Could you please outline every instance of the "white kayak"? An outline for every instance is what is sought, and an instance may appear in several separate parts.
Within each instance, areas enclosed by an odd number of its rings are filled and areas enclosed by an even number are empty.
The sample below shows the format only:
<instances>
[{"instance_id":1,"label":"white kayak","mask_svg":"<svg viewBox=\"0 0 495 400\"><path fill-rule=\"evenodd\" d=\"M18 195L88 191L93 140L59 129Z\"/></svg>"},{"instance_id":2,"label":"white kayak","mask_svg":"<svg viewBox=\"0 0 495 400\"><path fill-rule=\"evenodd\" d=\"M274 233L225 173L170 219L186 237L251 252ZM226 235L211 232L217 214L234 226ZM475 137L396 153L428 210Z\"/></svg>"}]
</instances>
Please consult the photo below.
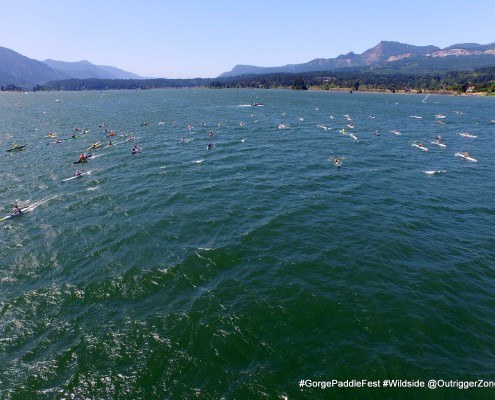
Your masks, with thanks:
<instances>
[{"instance_id":1,"label":"white kayak","mask_svg":"<svg viewBox=\"0 0 495 400\"><path fill-rule=\"evenodd\" d=\"M21 212L19 213L12 213L9 215L0 219L0 222L8 220L16 217L21 216L28 212L35 210L37 206L45 202L45 201L50 198L45 198L28 206L24 207L21 208Z\"/></svg>"},{"instance_id":2,"label":"white kayak","mask_svg":"<svg viewBox=\"0 0 495 400\"><path fill-rule=\"evenodd\" d=\"M477 138L477 136L475 135L473 135L467 132L463 132L458 134L460 135L460 136L468 138Z\"/></svg>"},{"instance_id":3,"label":"white kayak","mask_svg":"<svg viewBox=\"0 0 495 400\"><path fill-rule=\"evenodd\" d=\"M421 171L424 173L428 175L432 175L444 173L448 172L445 170L428 170L426 171Z\"/></svg>"},{"instance_id":4,"label":"white kayak","mask_svg":"<svg viewBox=\"0 0 495 400\"><path fill-rule=\"evenodd\" d=\"M29 211L28 208L28 207L24 208L21 208L21 212L19 213L13 213L7 216L0 219L0 222L20 216L24 214L24 212Z\"/></svg>"},{"instance_id":5,"label":"white kayak","mask_svg":"<svg viewBox=\"0 0 495 400\"><path fill-rule=\"evenodd\" d=\"M442 148L445 148L446 146L446 144L439 142L435 141L431 141L430 143L438 146Z\"/></svg>"},{"instance_id":6,"label":"white kayak","mask_svg":"<svg viewBox=\"0 0 495 400\"><path fill-rule=\"evenodd\" d=\"M61 182L65 182L80 178L83 176L88 175L90 175L92 171L90 170L91 171L83 172L80 174L74 175L68 178L62 180Z\"/></svg>"},{"instance_id":7,"label":"white kayak","mask_svg":"<svg viewBox=\"0 0 495 400\"><path fill-rule=\"evenodd\" d=\"M428 151L428 148L425 147L421 144L412 143L411 146L416 147L421 150L424 151Z\"/></svg>"},{"instance_id":8,"label":"white kayak","mask_svg":"<svg viewBox=\"0 0 495 400\"><path fill-rule=\"evenodd\" d=\"M338 169L342 166L343 162L342 159L336 158L332 158L331 160L335 167L339 168Z\"/></svg>"},{"instance_id":9,"label":"white kayak","mask_svg":"<svg viewBox=\"0 0 495 400\"><path fill-rule=\"evenodd\" d=\"M468 161L473 162L477 162L478 160L472 157L467 153L462 153L458 152L454 154L455 156L463 158Z\"/></svg>"}]
</instances>

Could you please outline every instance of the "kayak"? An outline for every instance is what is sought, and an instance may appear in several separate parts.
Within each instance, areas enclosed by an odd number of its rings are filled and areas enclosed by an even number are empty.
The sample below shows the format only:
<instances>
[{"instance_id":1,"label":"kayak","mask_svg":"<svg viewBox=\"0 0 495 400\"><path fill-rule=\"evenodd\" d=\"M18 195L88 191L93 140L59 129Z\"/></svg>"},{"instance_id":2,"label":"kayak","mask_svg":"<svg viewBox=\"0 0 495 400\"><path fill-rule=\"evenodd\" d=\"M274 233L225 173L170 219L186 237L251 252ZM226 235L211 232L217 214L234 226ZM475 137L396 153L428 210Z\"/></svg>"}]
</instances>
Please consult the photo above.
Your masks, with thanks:
<instances>
[{"instance_id":1,"label":"kayak","mask_svg":"<svg viewBox=\"0 0 495 400\"><path fill-rule=\"evenodd\" d=\"M84 172L79 175L74 175L68 178L62 180L61 182L65 182L69 181L82 177L82 176L91 174L91 169L90 171Z\"/></svg>"},{"instance_id":2,"label":"kayak","mask_svg":"<svg viewBox=\"0 0 495 400\"><path fill-rule=\"evenodd\" d=\"M460 157L461 157L468 161L473 162L477 162L477 159L476 159L472 157L467 153L460 153L458 152L453 155Z\"/></svg>"},{"instance_id":3,"label":"kayak","mask_svg":"<svg viewBox=\"0 0 495 400\"><path fill-rule=\"evenodd\" d=\"M423 151L428 151L428 149L422 145L414 143L412 144L411 145L411 146L416 147Z\"/></svg>"},{"instance_id":4,"label":"kayak","mask_svg":"<svg viewBox=\"0 0 495 400\"><path fill-rule=\"evenodd\" d=\"M434 144L440 147L445 148L446 146L447 145L439 142L432 141L429 143Z\"/></svg>"},{"instance_id":5,"label":"kayak","mask_svg":"<svg viewBox=\"0 0 495 400\"><path fill-rule=\"evenodd\" d=\"M91 153L87 155L86 159L82 160L80 159L77 161L73 162L73 164L84 163L85 163L89 160L88 159L92 158L92 153Z\"/></svg>"},{"instance_id":6,"label":"kayak","mask_svg":"<svg viewBox=\"0 0 495 400\"><path fill-rule=\"evenodd\" d=\"M333 158L332 161L333 165L339 169L342 165L342 159L337 158Z\"/></svg>"},{"instance_id":7,"label":"kayak","mask_svg":"<svg viewBox=\"0 0 495 400\"><path fill-rule=\"evenodd\" d=\"M444 173L448 172L445 170L428 170L426 171L421 171L424 173L428 175L432 175Z\"/></svg>"},{"instance_id":8,"label":"kayak","mask_svg":"<svg viewBox=\"0 0 495 400\"><path fill-rule=\"evenodd\" d=\"M89 150L93 149L96 150L100 148L101 147L101 143L99 142L95 142L97 143L93 143L88 149Z\"/></svg>"},{"instance_id":9,"label":"kayak","mask_svg":"<svg viewBox=\"0 0 495 400\"><path fill-rule=\"evenodd\" d=\"M7 152L18 151L22 150L27 146L25 145L21 145L23 146L19 146L15 148L8 149L6 150Z\"/></svg>"},{"instance_id":10,"label":"kayak","mask_svg":"<svg viewBox=\"0 0 495 400\"><path fill-rule=\"evenodd\" d=\"M0 222L10 219L14 218L21 215L26 211L28 210L27 206L26 208L21 208L21 213L13 213L7 216L0 219Z\"/></svg>"},{"instance_id":11,"label":"kayak","mask_svg":"<svg viewBox=\"0 0 495 400\"><path fill-rule=\"evenodd\" d=\"M33 211L40 205L44 203L51 198L49 197L46 197L43 199L33 203L28 206L24 207L21 208L21 213L12 213L6 217L0 218L0 222L8 220L22 215L28 212ZM55 197L50 197L52 198L54 198Z\"/></svg>"},{"instance_id":12,"label":"kayak","mask_svg":"<svg viewBox=\"0 0 495 400\"><path fill-rule=\"evenodd\" d=\"M460 136L468 138L477 138L477 136L466 132L461 132L463 133L459 133Z\"/></svg>"}]
</instances>

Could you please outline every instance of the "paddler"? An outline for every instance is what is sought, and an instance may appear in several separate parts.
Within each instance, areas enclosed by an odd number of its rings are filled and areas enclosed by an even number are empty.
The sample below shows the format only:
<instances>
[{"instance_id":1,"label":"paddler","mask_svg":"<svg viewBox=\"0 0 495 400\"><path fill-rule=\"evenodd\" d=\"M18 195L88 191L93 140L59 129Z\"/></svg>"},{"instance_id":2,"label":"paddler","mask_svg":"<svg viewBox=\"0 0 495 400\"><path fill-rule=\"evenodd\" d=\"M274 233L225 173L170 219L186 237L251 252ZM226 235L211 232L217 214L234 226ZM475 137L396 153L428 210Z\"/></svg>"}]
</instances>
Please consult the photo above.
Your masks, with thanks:
<instances>
[{"instance_id":1,"label":"paddler","mask_svg":"<svg viewBox=\"0 0 495 400\"><path fill-rule=\"evenodd\" d=\"M21 214L22 212L21 208L18 205L16 201L15 204L13 211L12 209L12 214L14 215Z\"/></svg>"},{"instance_id":2,"label":"paddler","mask_svg":"<svg viewBox=\"0 0 495 400\"><path fill-rule=\"evenodd\" d=\"M87 161L87 157L86 153L82 153L79 158L79 162L85 162Z\"/></svg>"}]
</instances>

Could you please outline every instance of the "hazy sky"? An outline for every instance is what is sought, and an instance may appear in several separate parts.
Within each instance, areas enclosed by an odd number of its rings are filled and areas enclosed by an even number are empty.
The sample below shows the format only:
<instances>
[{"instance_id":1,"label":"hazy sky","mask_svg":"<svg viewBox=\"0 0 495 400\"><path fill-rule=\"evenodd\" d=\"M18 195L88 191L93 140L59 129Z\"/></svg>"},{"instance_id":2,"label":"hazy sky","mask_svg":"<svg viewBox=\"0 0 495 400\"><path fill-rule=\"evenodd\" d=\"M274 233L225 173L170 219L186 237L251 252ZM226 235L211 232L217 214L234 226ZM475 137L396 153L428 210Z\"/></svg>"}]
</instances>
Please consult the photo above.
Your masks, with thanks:
<instances>
[{"instance_id":1,"label":"hazy sky","mask_svg":"<svg viewBox=\"0 0 495 400\"><path fill-rule=\"evenodd\" d=\"M198 77L215 77L238 64L273 66L306 62L316 58L328 58L352 51L359 54L383 40L397 41L417 45L433 45L444 47L457 43L473 42L484 44L495 42L495 0L468 1L450 0L292 0L184 0L180 1L172 0L0 0L0 46L9 48L31 58L70 61L87 60L95 64L115 66L144 76L177 78Z\"/></svg>"}]
</instances>

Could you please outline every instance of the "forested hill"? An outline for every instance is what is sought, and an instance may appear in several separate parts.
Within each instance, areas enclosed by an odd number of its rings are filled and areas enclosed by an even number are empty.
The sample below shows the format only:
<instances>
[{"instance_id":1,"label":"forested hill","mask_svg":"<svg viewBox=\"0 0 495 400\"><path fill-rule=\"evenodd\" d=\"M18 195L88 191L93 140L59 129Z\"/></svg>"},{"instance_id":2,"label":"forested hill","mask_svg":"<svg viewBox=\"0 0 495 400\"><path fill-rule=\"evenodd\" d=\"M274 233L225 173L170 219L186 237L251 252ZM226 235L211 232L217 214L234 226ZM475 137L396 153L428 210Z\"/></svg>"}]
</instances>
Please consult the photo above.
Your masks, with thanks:
<instances>
[{"instance_id":1,"label":"forested hill","mask_svg":"<svg viewBox=\"0 0 495 400\"><path fill-rule=\"evenodd\" d=\"M373 90L425 90L466 92L469 88L471 91L493 93L495 89L495 67L487 67L471 71L453 71L442 73L399 73L392 71L373 71L349 70L325 72L314 72L294 74L247 75L218 79L211 82L209 87L228 88L236 87L265 88L276 88L276 87L297 89L305 86L309 88L326 89ZM300 85L302 80L305 85Z\"/></svg>"},{"instance_id":2,"label":"forested hill","mask_svg":"<svg viewBox=\"0 0 495 400\"><path fill-rule=\"evenodd\" d=\"M187 79L166 79L162 78L154 79L99 79L93 78L91 79L71 79L52 81L45 85L39 85L33 88L35 91L44 90L61 90L70 91L93 90L109 90L132 89L147 89L170 88L182 88L203 87L211 85L212 79L201 78Z\"/></svg>"},{"instance_id":3,"label":"forested hill","mask_svg":"<svg viewBox=\"0 0 495 400\"><path fill-rule=\"evenodd\" d=\"M308 88L321 89L382 90L437 90L464 92L468 91L483 92L491 94L495 92L495 67L488 67L470 71L454 71L442 73L399 73L392 71L361 70L327 71L300 73L283 73L247 75L210 79L197 78L193 79L129 79L125 80L95 79L73 79L51 82L43 86L36 86L35 90L93 90L128 89L183 88L203 87L212 88L281 88L304 89Z\"/></svg>"}]
</instances>

